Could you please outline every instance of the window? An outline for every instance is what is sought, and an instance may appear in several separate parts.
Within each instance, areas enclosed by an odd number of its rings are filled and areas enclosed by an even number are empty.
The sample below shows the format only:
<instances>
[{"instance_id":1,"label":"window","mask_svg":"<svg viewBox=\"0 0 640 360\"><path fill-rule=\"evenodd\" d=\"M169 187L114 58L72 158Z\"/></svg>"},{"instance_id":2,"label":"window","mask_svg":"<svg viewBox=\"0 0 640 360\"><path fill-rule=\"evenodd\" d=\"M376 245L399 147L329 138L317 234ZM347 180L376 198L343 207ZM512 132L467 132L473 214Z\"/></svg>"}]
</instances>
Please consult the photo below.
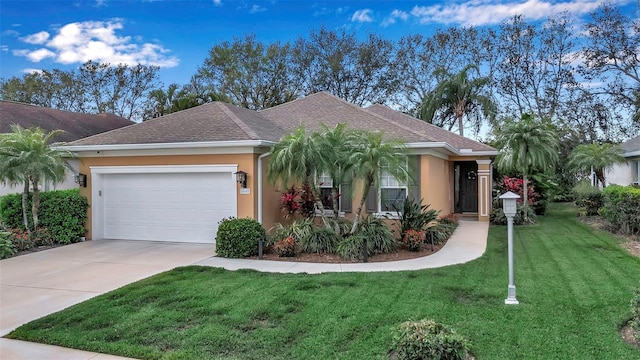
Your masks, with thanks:
<instances>
[{"instance_id":1,"label":"window","mask_svg":"<svg viewBox=\"0 0 640 360\"><path fill-rule=\"evenodd\" d=\"M332 193L333 182L331 178L328 174L324 173L318 177L318 182L320 190L320 194L324 210L333 210L333 206Z\"/></svg>"},{"instance_id":2,"label":"window","mask_svg":"<svg viewBox=\"0 0 640 360\"><path fill-rule=\"evenodd\" d=\"M379 212L396 212L396 209L402 209L403 203L407 197L408 190L406 184L401 183L392 175L387 171L383 169L380 180L380 195Z\"/></svg>"}]
</instances>

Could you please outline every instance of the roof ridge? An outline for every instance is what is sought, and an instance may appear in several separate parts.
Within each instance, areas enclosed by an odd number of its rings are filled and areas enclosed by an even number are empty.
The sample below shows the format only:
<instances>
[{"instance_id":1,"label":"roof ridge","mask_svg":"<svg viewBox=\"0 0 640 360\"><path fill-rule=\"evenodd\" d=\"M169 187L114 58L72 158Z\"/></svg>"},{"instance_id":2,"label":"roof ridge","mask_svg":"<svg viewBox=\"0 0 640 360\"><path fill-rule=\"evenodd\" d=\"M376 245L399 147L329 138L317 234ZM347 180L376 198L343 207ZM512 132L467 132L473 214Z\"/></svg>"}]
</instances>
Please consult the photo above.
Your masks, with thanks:
<instances>
[{"instance_id":1,"label":"roof ridge","mask_svg":"<svg viewBox=\"0 0 640 360\"><path fill-rule=\"evenodd\" d=\"M237 116L228 108L226 103L219 102L215 102L224 113L239 127L249 136L258 141L259 137L255 131L247 124L243 121Z\"/></svg>"},{"instance_id":2,"label":"roof ridge","mask_svg":"<svg viewBox=\"0 0 640 360\"><path fill-rule=\"evenodd\" d=\"M461 135L430 123L399 111L392 109L385 105L381 104L375 104L370 106L371 107L378 105L383 108L394 112L401 116L406 117L408 120L421 122L423 124L429 127L436 129L436 131L443 131L448 133L453 136L469 141L470 141L487 146L488 145L481 142ZM369 108L365 109L366 110Z\"/></svg>"},{"instance_id":3,"label":"roof ridge","mask_svg":"<svg viewBox=\"0 0 640 360\"><path fill-rule=\"evenodd\" d=\"M423 133L421 133L411 128L397 122L384 116L368 110L368 108L361 108L360 106L360 109L385 121L389 123L391 123L412 133L421 137L425 137L431 141L437 142L441 142ZM385 106L384 107L392 111L396 111L392 109ZM400 114L405 115L405 114L400 113ZM452 146L454 145L450 144L448 144ZM373 106L376 104L372 105Z\"/></svg>"}]
</instances>

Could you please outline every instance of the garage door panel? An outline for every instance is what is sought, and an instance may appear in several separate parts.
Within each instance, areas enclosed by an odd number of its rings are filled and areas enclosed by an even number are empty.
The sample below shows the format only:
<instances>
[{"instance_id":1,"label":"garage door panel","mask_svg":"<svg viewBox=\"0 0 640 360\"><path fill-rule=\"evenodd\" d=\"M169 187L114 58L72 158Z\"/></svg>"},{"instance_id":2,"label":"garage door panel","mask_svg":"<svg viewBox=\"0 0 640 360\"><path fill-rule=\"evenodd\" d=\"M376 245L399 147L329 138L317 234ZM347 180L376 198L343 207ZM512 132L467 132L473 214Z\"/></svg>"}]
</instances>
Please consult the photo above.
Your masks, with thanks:
<instances>
[{"instance_id":1,"label":"garage door panel","mask_svg":"<svg viewBox=\"0 0 640 360\"><path fill-rule=\"evenodd\" d=\"M137 173L133 174L113 174L103 175L104 237L115 239L136 239L166 241L201 242L213 242L217 229L217 224L222 218L236 215L235 210L235 183L230 173Z\"/></svg>"}]
</instances>

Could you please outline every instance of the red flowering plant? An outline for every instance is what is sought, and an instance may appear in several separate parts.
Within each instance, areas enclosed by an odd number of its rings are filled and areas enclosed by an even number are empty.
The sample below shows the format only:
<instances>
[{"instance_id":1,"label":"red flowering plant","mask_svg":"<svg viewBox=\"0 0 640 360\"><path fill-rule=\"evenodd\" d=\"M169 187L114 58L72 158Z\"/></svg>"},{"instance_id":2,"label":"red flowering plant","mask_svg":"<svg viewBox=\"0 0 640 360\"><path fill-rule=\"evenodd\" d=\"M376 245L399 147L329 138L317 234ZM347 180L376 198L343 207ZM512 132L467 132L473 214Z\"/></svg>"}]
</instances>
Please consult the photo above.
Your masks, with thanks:
<instances>
[{"instance_id":1,"label":"red flowering plant","mask_svg":"<svg viewBox=\"0 0 640 360\"><path fill-rule=\"evenodd\" d=\"M281 257L294 257L298 251L298 245L296 239L290 236L281 240L274 245L274 250L276 254Z\"/></svg>"},{"instance_id":2,"label":"red flowering plant","mask_svg":"<svg viewBox=\"0 0 640 360\"><path fill-rule=\"evenodd\" d=\"M519 178L512 178L507 176L503 176L502 182L498 182L497 186L500 194L506 193L508 191L518 194L520 197L517 201L520 205L524 198L524 183L523 179ZM540 196L535 190L531 182L529 182L527 188L528 198L528 202L530 206L536 204Z\"/></svg>"},{"instance_id":3,"label":"red flowering plant","mask_svg":"<svg viewBox=\"0 0 640 360\"><path fill-rule=\"evenodd\" d=\"M298 213L307 218L313 216L315 209L315 198L311 189L307 184L299 188L291 187L280 195L281 208L286 219Z\"/></svg>"},{"instance_id":4,"label":"red flowering plant","mask_svg":"<svg viewBox=\"0 0 640 360\"><path fill-rule=\"evenodd\" d=\"M422 247L425 240L426 235L425 231L419 230L407 230L403 238L403 245L410 251L419 251Z\"/></svg>"}]
</instances>

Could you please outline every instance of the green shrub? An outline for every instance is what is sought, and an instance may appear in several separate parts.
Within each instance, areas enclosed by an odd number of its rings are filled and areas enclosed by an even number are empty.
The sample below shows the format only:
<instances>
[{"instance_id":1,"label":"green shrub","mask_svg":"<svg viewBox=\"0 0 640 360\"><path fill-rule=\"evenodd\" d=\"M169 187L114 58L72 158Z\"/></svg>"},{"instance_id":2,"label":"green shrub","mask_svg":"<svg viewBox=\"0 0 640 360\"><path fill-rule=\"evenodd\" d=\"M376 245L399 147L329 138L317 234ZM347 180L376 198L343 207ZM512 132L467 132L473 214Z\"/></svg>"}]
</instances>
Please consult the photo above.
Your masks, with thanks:
<instances>
[{"instance_id":1,"label":"green shrub","mask_svg":"<svg viewBox=\"0 0 640 360\"><path fill-rule=\"evenodd\" d=\"M11 240L11 232L0 231L0 259L8 258L16 254L16 250Z\"/></svg>"},{"instance_id":2,"label":"green shrub","mask_svg":"<svg viewBox=\"0 0 640 360\"><path fill-rule=\"evenodd\" d=\"M573 191L575 198L575 204L579 207L585 208L586 215L591 216L598 215L598 211L603 205L603 196L601 190L597 187L592 186L587 182L583 181L574 187Z\"/></svg>"},{"instance_id":3,"label":"green shrub","mask_svg":"<svg viewBox=\"0 0 640 360\"><path fill-rule=\"evenodd\" d=\"M392 351L396 352L398 360L449 359L464 359L470 351L470 344L466 339L447 326L431 320L424 319L416 322L412 321L405 322L399 325L394 331L392 343Z\"/></svg>"},{"instance_id":4,"label":"green shrub","mask_svg":"<svg viewBox=\"0 0 640 360\"><path fill-rule=\"evenodd\" d=\"M283 239L288 237L292 237L299 241L304 238L308 236L313 232L314 228L313 224L313 220L305 218L306 219L297 220L293 221L291 225L285 226L279 223L269 229L268 244L271 245L276 243Z\"/></svg>"},{"instance_id":5,"label":"green shrub","mask_svg":"<svg viewBox=\"0 0 640 360\"><path fill-rule=\"evenodd\" d=\"M624 187L616 185L612 185L605 188L602 193L603 199L603 206L600 212L603 217L613 226L614 230L626 234L635 235L640 234L640 189L629 186Z\"/></svg>"},{"instance_id":6,"label":"green shrub","mask_svg":"<svg viewBox=\"0 0 640 360\"><path fill-rule=\"evenodd\" d=\"M364 238L362 233L356 233L355 235L344 237L338 245L336 249L336 253L342 257L346 259L355 260L359 260L363 258L363 244ZM374 255L370 251L368 255ZM367 247L371 250L371 245Z\"/></svg>"},{"instance_id":7,"label":"green shrub","mask_svg":"<svg viewBox=\"0 0 640 360\"><path fill-rule=\"evenodd\" d=\"M299 240L302 250L302 251L312 253L334 253L339 242L340 242L340 238L333 229L325 227L320 227L311 231L311 233Z\"/></svg>"},{"instance_id":8,"label":"green shrub","mask_svg":"<svg viewBox=\"0 0 640 360\"><path fill-rule=\"evenodd\" d=\"M458 227L459 223L455 215L451 214L451 215L438 219L437 223L433 226L428 229L426 233L426 241L429 243L433 242L434 246L435 245L439 244L451 237L456 228Z\"/></svg>"},{"instance_id":9,"label":"green shrub","mask_svg":"<svg viewBox=\"0 0 640 360\"><path fill-rule=\"evenodd\" d=\"M365 217L360 224L358 233L367 238L367 245L369 249L369 254L391 253L397 248L397 242L390 228L386 225L382 219L373 216Z\"/></svg>"},{"instance_id":10,"label":"green shrub","mask_svg":"<svg viewBox=\"0 0 640 360\"><path fill-rule=\"evenodd\" d=\"M429 209L429 205L422 205L422 200L419 202L411 198L406 198L401 209L396 209L398 216L396 221L400 230L400 238L403 239L407 230L426 230L429 224L438 218L439 210Z\"/></svg>"},{"instance_id":11,"label":"green shrub","mask_svg":"<svg viewBox=\"0 0 640 360\"><path fill-rule=\"evenodd\" d=\"M630 323L631 328L633 329L633 333L636 340L640 341L640 285L636 290L635 295L631 302L631 307L632 317Z\"/></svg>"},{"instance_id":12,"label":"green shrub","mask_svg":"<svg viewBox=\"0 0 640 360\"><path fill-rule=\"evenodd\" d=\"M38 212L39 218L39 227L47 228L53 238L54 242L65 244L76 242L86 233L84 225L87 219L87 215L88 203L86 198L80 195L78 189L46 191L40 194L40 204ZM4 195L0 200L0 221L8 228L25 230L22 215L22 193ZM31 194L28 203L28 214L31 222Z\"/></svg>"},{"instance_id":13,"label":"green shrub","mask_svg":"<svg viewBox=\"0 0 640 360\"><path fill-rule=\"evenodd\" d=\"M216 240L216 252L218 256L230 258L241 258L256 255L258 254L258 244L261 238L264 242L266 238L266 232L260 223L253 219L245 218L225 218L219 222Z\"/></svg>"}]
</instances>

